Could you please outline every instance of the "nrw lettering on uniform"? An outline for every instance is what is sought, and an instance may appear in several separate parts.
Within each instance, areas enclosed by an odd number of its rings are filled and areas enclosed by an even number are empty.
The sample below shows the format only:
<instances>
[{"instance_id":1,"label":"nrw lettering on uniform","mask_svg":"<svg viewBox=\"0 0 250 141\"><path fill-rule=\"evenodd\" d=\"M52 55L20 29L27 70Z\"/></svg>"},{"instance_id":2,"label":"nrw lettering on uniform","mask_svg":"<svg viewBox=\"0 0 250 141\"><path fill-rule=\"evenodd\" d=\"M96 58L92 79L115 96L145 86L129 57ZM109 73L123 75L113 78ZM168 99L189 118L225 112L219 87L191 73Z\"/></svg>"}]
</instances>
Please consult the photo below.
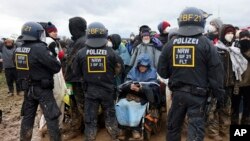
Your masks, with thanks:
<instances>
[{"instance_id":1,"label":"nrw lettering on uniform","mask_svg":"<svg viewBox=\"0 0 250 141\"><path fill-rule=\"evenodd\" d=\"M99 58L92 58L91 61L93 63L100 63L102 60Z\"/></svg>"},{"instance_id":2,"label":"nrw lettering on uniform","mask_svg":"<svg viewBox=\"0 0 250 141\"><path fill-rule=\"evenodd\" d=\"M182 54L184 53L185 54L189 53L190 49L182 48L181 48L177 49L177 51L178 55L179 53Z\"/></svg>"}]
</instances>

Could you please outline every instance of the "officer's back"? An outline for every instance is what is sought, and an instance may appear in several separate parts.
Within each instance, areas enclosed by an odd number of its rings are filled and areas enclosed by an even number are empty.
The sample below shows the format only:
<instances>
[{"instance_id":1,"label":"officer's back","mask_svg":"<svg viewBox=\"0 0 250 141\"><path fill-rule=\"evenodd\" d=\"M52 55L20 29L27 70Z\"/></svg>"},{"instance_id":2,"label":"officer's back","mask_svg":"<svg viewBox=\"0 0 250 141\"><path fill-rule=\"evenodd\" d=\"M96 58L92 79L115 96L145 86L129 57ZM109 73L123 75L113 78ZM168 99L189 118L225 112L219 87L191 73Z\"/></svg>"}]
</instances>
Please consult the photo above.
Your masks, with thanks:
<instances>
[{"instance_id":1,"label":"officer's back","mask_svg":"<svg viewBox=\"0 0 250 141\"><path fill-rule=\"evenodd\" d=\"M37 109L39 104L44 114L45 119L48 124L47 125L49 133L51 140L57 141L61 141L61 135L59 129L58 122L58 118L61 113L58 107L54 98L52 89L54 85L53 74L59 72L61 68L60 62L52 54L48 49L44 42L46 37L44 29L41 25L35 22L28 22L23 25L20 39L25 43L23 45L15 50L15 58L16 68L18 72L18 80L21 84L21 89L25 90L24 100L21 115L23 116L21 124L20 137L20 141L30 141L32 137L30 133L33 129L34 122Z\"/></svg>"},{"instance_id":2,"label":"officer's back","mask_svg":"<svg viewBox=\"0 0 250 141\"><path fill-rule=\"evenodd\" d=\"M112 48L104 46L105 47L99 48L93 48L89 46L85 48L81 49L78 53L78 60L82 66L78 66L81 70L84 82L88 83L90 85L101 86L99 87L110 89L114 88L114 83L115 69L118 57L112 49Z\"/></svg>"},{"instance_id":3,"label":"officer's back","mask_svg":"<svg viewBox=\"0 0 250 141\"><path fill-rule=\"evenodd\" d=\"M188 84L206 88L208 87L208 80L207 76L208 72L208 67L209 65L213 65L213 60L209 59L211 58L215 60L216 63L217 59L219 59L212 55L210 49L214 49L210 47L212 46L210 42L207 38L200 34L199 35L187 37L182 36L178 36L178 37L170 41L164 48L163 54L164 53L166 53L167 58L166 59L170 60L174 60L165 63L169 63L169 66L174 66L165 71L164 73L165 77L170 77L175 79L170 79L170 87L173 86L178 86L182 84Z\"/></svg>"},{"instance_id":4,"label":"officer's back","mask_svg":"<svg viewBox=\"0 0 250 141\"><path fill-rule=\"evenodd\" d=\"M223 70L220 60L215 47L213 47L209 40L201 34L204 32L205 20L206 19L202 14L201 10L190 6L182 11L178 19L179 28L178 31L179 36L173 39L165 46L159 59L158 70L159 75L164 78L169 78L169 87L172 91L172 103L168 117L168 129L166 139L169 141L177 141L181 140L181 130L184 119L187 116L189 120L187 140L200 141L204 140L205 132L204 125L205 105L207 98L207 89L212 89L215 95L218 96L218 101L220 101L219 96L223 94L223 75L220 74Z\"/></svg>"},{"instance_id":5,"label":"officer's back","mask_svg":"<svg viewBox=\"0 0 250 141\"><path fill-rule=\"evenodd\" d=\"M20 50L29 50L30 48L29 59L30 75L30 79L34 80L49 79L53 78L53 74L59 72L61 67L59 63L48 49L46 46L46 44L41 42L40 43L26 42L20 47L16 49L17 53Z\"/></svg>"},{"instance_id":6,"label":"officer's back","mask_svg":"<svg viewBox=\"0 0 250 141\"><path fill-rule=\"evenodd\" d=\"M115 73L119 65L121 58L112 50L114 49L106 47L107 41L107 36L108 32L104 25L98 22L94 22L88 26L87 35L86 46L78 52L73 64L74 70L77 76L81 75L84 81L86 90L84 102L84 111L85 115L84 119L85 127L85 141L90 141L95 140L97 132L97 118L99 106L101 106L105 115L105 125L112 138L112 140L116 140L118 131L116 119L115 114L114 103Z\"/></svg>"},{"instance_id":7,"label":"officer's back","mask_svg":"<svg viewBox=\"0 0 250 141\"><path fill-rule=\"evenodd\" d=\"M45 43L40 40L32 40L32 37L28 36L24 36L20 38L25 41L22 45L23 46L17 48L15 52L16 58L16 62L17 70L19 70L19 74L18 72L19 77L26 77L31 80L36 81L38 81L44 79L53 79L53 74L54 74L60 71L61 67L60 63L56 59L52 54L47 47ZM23 75L28 69L28 75L30 76L23 76ZM43 32L39 34L44 34L44 38L46 38L45 33ZM31 34L33 32L27 32L27 34ZM29 27L24 27L22 28L27 28L27 31ZM42 35L41 38L43 37Z\"/></svg>"}]
</instances>

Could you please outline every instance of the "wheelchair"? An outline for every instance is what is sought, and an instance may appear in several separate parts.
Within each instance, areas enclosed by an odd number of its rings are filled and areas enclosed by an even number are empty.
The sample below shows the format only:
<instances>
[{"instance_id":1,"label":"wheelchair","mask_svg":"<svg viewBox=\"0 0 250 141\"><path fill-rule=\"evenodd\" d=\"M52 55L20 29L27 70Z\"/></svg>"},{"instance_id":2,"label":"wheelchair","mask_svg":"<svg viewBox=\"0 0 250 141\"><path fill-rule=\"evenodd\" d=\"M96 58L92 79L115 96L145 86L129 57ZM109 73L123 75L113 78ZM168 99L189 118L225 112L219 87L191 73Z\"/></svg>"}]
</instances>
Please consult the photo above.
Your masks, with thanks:
<instances>
[{"instance_id":1,"label":"wheelchair","mask_svg":"<svg viewBox=\"0 0 250 141\"><path fill-rule=\"evenodd\" d=\"M146 93L144 92L139 93L141 94L130 92L132 91L124 90L129 85L135 82L128 82L124 84L123 84L118 87L119 93L117 101L115 107L117 120L120 128L124 133L123 137L118 139L121 139L119 140L135 141L139 141L150 140L151 135L155 135L160 132L162 123L162 114L160 108L162 107L156 102L152 103L147 99L148 97ZM149 86L149 88L153 90L153 93L155 101L160 101L159 94L160 86L158 83L150 82L139 82L141 86L145 85ZM140 138L134 138L132 137L132 133L135 129L136 130L140 133Z\"/></svg>"}]
</instances>

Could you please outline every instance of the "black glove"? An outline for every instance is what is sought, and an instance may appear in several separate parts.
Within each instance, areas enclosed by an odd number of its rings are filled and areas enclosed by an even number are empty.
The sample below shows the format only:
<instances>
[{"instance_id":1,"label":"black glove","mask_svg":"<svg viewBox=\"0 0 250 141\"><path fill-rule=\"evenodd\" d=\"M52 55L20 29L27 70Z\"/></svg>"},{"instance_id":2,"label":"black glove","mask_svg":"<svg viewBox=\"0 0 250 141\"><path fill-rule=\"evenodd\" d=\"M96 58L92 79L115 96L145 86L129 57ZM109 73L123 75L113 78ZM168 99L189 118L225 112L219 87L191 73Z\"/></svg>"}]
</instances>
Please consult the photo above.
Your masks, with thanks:
<instances>
[{"instance_id":1,"label":"black glove","mask_svg":"<svg viewBox=\"0 0 250 141\"><path fill-rule=\"evenodd\" d=\"M221 107L223 107L225 103L224 104L225 98L225 90L223 89L217 89L219 90L214 90L212 91L213 95L217 100L217 104Z\"/></svg>"},{"instance_id":2,"label":"black glove","mask_svg":"<svg viewBox=\"0 0 250 141\"><path fill-rule=\"evenodd\" d=\"M53 54L56 58L57 55L56 50L55 51L56 45L55 41L54 43L53 41L51 44L50 43L48 47L49 49Z\"/></svg>"}]
</instances>

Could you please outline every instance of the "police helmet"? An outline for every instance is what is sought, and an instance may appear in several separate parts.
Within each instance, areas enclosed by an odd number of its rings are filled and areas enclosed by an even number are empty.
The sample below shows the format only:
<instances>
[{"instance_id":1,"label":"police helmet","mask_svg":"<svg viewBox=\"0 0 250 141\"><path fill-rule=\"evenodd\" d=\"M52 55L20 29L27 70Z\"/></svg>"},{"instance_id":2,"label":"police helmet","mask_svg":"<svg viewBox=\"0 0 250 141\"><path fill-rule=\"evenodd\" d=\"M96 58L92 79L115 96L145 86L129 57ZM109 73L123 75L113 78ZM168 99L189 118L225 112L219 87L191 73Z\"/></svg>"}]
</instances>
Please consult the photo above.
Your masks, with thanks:
<instances>
[{"instance_id":1,"label":"police helmet","mask_svg":"<svg viewBox=\"0 0 250 141\"><path fill-rule=\"evenodd\" d=\"M178 34L184 36L191 36L199 34L204 32L204 28L206 20L206 16L205 18L201 10L194 7L189 7L185 9L181 12L181 13L178 19L178 23L179 27Z\"/></svg>"},{"instance_id":2,"label":"police helmet","mask_svg":"<svg viewBox=\"0 0 250 141\"><path fill-rule=\"evenodd\" d=\"M36 41L40 40L41 41L43 40L42 37L45 36L45 32L43 28L39 23L35 22L28 22L26 23L22 26L22 27L20 39L24 41Z\"/></svg>"},{"instance_id":3,"label":"police helmet","mask_svg":"<svg viewBox=\"0 0 250 141\"><path fill-rule=\"evenodd\" d=\"M90 46L91 47L101 47L105 45L106 45L107 41L108 31L102 23L98 22L94 22L90 24L87 29L87 36L86 45Z\"/></svg>"}]
</instances>

